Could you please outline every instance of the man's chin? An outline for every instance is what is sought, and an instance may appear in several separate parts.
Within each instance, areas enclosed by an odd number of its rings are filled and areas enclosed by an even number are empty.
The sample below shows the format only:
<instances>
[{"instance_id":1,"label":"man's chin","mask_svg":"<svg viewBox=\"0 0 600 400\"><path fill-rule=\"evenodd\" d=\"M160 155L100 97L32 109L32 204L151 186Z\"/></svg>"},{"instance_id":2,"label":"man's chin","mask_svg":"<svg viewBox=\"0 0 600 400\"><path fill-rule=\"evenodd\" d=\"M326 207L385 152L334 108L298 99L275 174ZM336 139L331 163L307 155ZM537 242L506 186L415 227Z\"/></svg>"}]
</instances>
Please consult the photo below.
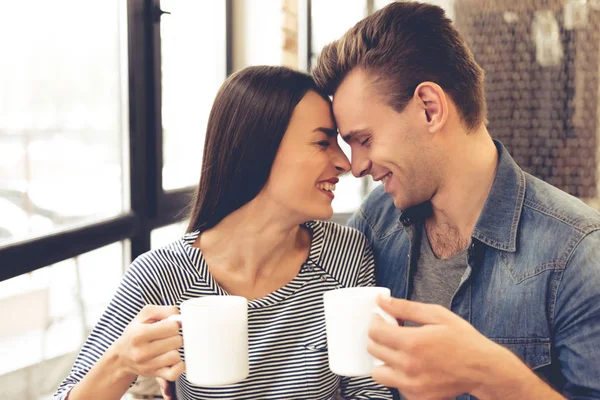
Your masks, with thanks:
<instances>
[{"instance_id":1,"label":"man's chin","mask_svg":"<svg viewBox=\"0 0 600 400\"><path fill-rule=\"evenodd\" d=\"M390 196L392 196L395 208L399 210L403 211L407 210L416 205L421 204L418 202L411 201L409 200L404 198L400 198L398 195L394 195L390 194Z\"/></svg>"},{"instance_id":2,"label":"man's chin","mask_svg":"<svg viewBox=\"0 0 600 400\"><path fill-rule=\"evenodd\" d=\"M404 210L410 207L409 205L408 207L405 200L398 198L398 196L393 194L390 194L391 198L392 197L394 204L395 207L400 210Z\"/></svg>"}]
</instances>

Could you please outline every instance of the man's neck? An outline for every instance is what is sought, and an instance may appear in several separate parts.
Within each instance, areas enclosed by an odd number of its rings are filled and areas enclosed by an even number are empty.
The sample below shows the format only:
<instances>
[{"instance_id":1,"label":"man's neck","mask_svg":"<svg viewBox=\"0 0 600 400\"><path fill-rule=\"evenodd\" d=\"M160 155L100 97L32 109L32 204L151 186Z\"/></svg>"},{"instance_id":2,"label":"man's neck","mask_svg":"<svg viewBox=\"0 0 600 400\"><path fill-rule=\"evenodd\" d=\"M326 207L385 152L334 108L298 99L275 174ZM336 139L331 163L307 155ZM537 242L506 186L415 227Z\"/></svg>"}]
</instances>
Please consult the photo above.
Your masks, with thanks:
<instances>
[{"instance_id":1,"label":"man's neck","mask_svg":"<svg viewBox=\"0 0 600 400\"><path fill-rule=\"evenodd\" d=\"M434 252L438 257L446 258L466 248L471 241L471 236L482 211L494 181L498 157L497 150L486 128L484 127L467 135L459 136L453 148L449 149L448 166L443 182L431 200L432 214L427 220L425 225Z\"/></svg>"}]
</instances>

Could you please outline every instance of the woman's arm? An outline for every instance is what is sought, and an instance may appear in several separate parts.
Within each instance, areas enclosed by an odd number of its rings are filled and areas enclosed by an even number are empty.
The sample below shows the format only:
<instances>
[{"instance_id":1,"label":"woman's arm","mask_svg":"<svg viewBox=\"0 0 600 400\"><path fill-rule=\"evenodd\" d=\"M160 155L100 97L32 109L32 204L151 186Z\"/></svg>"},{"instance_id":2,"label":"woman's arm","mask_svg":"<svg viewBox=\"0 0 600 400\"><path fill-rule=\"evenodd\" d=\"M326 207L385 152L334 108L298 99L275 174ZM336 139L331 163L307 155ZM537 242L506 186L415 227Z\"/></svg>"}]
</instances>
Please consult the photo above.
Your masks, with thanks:
<instances>
[{"instance_id":1,"label":"woman's arm","mask_svg":"<svg viewBox=\"0 0 600 400\"><path fill-rule=\"evenodd\" d=\"M138 375L160 377L170 380L175 380L184 371L184 365L179 356L178 349L182 344L182 340L179 334L179 326L177 322L164 320L171 315L179 313L176 307L160 306L145 306L119 338L98 361L78 384L70 392L68 399L72 400L93 398L99 400L120 399L129 388Z\"/></svg>"},{"instance_id":2,"label":"woman's arm","mask_svg":"<svg viewBox=\"0 0 600 400\"><path fill-rule=\"evenodd\" d=\"M167 316L178 312L176 307L146 306L141 286L137 277L145 267L142 263L136 260L128 270L111 302L87 339L76 360L69 375L61 384L53 398L55 400L86 398L109 398L120 399L138 375L158 372L157 365L164 369L166 364L177 367L175 371L168 369L159 372L171 376L184 368L177 351L183 341L178 333L178 323L173 321L160 321ZM144 288L153 292L156 288Z\"/></svg>"}]
</instances>

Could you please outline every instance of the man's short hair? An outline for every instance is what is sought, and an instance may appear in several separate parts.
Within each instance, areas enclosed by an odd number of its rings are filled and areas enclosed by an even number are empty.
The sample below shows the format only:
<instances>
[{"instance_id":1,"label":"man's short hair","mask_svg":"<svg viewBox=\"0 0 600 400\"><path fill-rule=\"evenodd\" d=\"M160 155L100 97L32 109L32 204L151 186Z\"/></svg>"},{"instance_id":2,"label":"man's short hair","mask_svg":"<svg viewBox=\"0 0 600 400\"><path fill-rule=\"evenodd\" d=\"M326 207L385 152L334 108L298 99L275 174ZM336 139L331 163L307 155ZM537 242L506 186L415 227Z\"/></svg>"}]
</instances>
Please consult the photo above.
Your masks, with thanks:
<instances>
[{"instance_id":1,"label":"man's short hair","mask_svg":"<svg viewBox=\"0 0 600 400\"><path fill-rule=\"evenodd\" d=\"M416 2L394 2L360 21L341 38L324 47L312 72L314 78L319 87L332 96L349 72L359 67L373 78L373 86L395 111L401 112L412 98L417 87L421 82L430 81L436 83L449 95L458 108L461 120L468 129L472 130L487 122L487 112L484 87L484 71L477 63L464 41L440 7Z\"/></svg>"}]
</instances>

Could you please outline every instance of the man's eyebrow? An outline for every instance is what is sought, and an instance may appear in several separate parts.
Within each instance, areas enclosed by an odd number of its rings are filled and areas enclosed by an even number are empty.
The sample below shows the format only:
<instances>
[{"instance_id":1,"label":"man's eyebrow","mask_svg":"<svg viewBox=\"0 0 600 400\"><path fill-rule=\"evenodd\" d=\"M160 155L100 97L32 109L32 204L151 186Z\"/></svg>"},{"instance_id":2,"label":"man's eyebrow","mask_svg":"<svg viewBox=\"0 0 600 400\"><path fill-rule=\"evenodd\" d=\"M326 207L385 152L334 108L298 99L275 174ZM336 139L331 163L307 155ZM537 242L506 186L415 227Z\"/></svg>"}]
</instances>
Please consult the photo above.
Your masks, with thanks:
<instances>
[{"instance_id":1,"label":"man's eyebrow","mask_svg":"<svg viewBox=\"0 0 600 400\"><path fill-rule=\"evenodd\" d=\"M343 140L346 142L351 142L349 141L353 139L353 137L360 135L369 135L373 132L370 129L366 128L365 129L361 129L353 130L348 133L347 134L342 136Z\"/></svg>"},{"instance_id":2,"label":"man's eyebrow","mask_svg":"<svg viewBox=\"0 0 600 400\"><path fill-rule=\"evenodd\" d=\"M333 128L319 127L313 130L313 132L320 132L318 131L325 133L327 136L332 137L336 137L337 135L337 129Z\"/></svg>"}]
</instances>

